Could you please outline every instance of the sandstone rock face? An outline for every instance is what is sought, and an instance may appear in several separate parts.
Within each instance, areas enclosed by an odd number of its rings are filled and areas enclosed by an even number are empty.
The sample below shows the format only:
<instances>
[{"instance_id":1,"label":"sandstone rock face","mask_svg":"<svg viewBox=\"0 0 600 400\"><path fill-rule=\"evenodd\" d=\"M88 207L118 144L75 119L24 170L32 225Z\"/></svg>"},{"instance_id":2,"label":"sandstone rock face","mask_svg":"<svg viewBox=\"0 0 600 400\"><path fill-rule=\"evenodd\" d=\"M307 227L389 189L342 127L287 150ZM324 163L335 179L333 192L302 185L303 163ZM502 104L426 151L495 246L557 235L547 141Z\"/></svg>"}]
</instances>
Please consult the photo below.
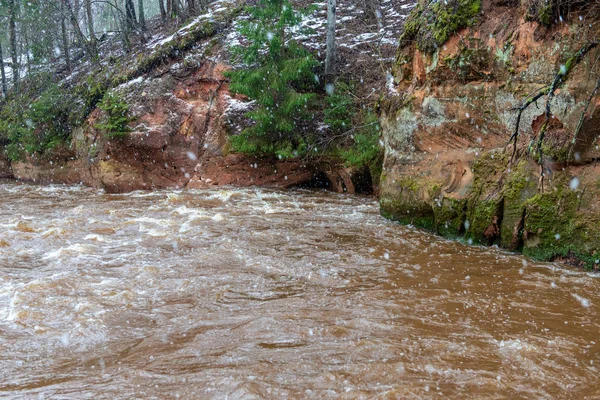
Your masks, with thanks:
<instances>
[{"instance_id":1,"label":"sandstone rock face","mask_svg":"<svg viewBox=\"0 0 600 400\"><path fill-rule=\"evenodd\" d=\"M548 86L587 40L599 34L588 30L589 20L580 21L575 14L572 21L547 28L523 19L523 9L486 3L479 23L454 35L434 54L424 54L410 46L399 49L394 71L396 89L381 103L381 117L385 146L385 157L381 184L381 211L384 216L453 237L461 236L479 243L500 245L542 259L568 258L581 260L589 266L597 266L600 255L600 189L598 153L600 145L600 99L597 95L588 103L600 74L600 67L591 61L598 58L600 50L597 46L587 55L589 62L583 62L571 69L565 83L556 90L551 102L551 117L548 121L545 114L546 96L541 97L523 111L516 147L507 144L516 127L517 109L531 95ZM543 129L545 138L538 150L536 139ZM582 123L575 137L580 118Z\"/></svg>"},{"instance_id":2,"label":"sandstone rock face","mask_svg":"<svg viewBox=\"0 0 600 400\"><path fill-rule=\"evenodd\" d=\"M71 160L56 163L33 161L27 161L12 163L13 176L17 179L42 184L77 184L82 183L82 175L85 174L85 166L80 162Z\"/></svg>"},{"instance_id":3,"label":"sandstone rock face","mask_svg":"<svg viewBox=\"0 0 600 400\"><path fill-rule=\"evenodd\" d=\"M327 178L319 185L341 192L355 193L357 186L361 191L360 172L334 166L324 166L299 160L287 161L268 158L264 159L228 152L227 145L229 132L240 132L248 122L243 116L251 104L231 94L224 73L229 67L221 62L205 61L201 66L190 69L180 64L172 64L165 73L134 80L113 90L129 104L134 120L130 125L132 130L125 138L109 139L97 127L104 117L103 111L96 109L89 117L86 124L74 132L69 154L60 154L48 161L32 159L13 164L14 175L17 179L42 183L79 183L104 189L112 193L165 188L205 188L219 185L262 186L286 188L314 183L315 176L323 175Z\"/></svg>"}]
</instances>

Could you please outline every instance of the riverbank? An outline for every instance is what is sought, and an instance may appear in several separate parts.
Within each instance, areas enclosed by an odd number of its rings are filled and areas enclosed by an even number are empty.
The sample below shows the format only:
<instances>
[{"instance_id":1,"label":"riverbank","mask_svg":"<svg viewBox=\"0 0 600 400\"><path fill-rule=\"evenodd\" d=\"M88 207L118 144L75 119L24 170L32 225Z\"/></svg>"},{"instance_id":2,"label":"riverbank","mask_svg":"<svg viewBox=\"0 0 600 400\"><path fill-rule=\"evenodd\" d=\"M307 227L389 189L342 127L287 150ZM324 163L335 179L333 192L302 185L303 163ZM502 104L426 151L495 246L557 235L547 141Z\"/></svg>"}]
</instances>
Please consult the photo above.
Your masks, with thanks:
<instances>
[{"instance_id":1,"label":"riverbank","mask_svg":"<svg viewBox=\"0 0 600 400\"><path fill-rule=\"evenodd\" d=\"M208 3L198 15L187 15L188 20L165 22L156 17L148 22L148 32L142 37L132 35L132 42L124 49L119 35L108 33L98 38L98 60L94 63L82 52L72 66L66 66L60 56L53 59L52 68L28 71L18 92L12 92L0 105L0 148L11 161L14 178L43 183L80 183L114 192L142 189L210 187L216 185L263 185L276 187L325 186L340 192L377 193L381 161L376 115L371 110L378 94L386 84L379 67L393 56L402 21L414 3L397 0L379 5L385 16L351 4L339 5L338 44L340 61L335 89L326 91L322 68L324 43L320 35L325 32L326 3L297 2L294 7L312 7L302 18L300 30L292 37L313 53L317 61L310 82L298 89L316 100L309 112L312 117L291 119L300 134L292 140L295 144L281 154L257 151L252 154L237 154L231 140L256 122L246 116L257 103L231 91L227 71L249 67L233 56L235 47L248 41L239 31L240 25L248 16L244 1L220 0ZM388 27L381 33L378 24Z\"/></svg>"}]
</instances>

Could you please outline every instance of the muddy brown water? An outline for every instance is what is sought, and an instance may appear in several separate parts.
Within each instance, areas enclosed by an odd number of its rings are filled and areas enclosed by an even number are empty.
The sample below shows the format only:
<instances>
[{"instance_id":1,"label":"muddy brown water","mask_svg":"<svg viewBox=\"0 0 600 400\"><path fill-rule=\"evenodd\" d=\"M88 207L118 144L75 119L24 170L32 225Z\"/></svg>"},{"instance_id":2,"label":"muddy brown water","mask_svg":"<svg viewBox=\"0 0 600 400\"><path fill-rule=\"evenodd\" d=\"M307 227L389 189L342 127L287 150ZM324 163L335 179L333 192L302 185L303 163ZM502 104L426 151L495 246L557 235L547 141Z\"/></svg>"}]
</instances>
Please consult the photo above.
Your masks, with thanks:
<instances>
[{"instance_id":1,"label":"muddy brown water","mask_svg":"<svg viewBox=\"0 0 600 400\"><path fill-rule=\"evenodd\" d=\"M498 249L476 247L449 241L380 218L376 200L312 191L281 192L261 189L219 189L203 191L160 191L113 195L82 187L20 185L0 182L0 398L140 398L227 399L280 398L516 398L600 398L600 276L553 264L536 263Z\"/></svg>"}]
</instances>

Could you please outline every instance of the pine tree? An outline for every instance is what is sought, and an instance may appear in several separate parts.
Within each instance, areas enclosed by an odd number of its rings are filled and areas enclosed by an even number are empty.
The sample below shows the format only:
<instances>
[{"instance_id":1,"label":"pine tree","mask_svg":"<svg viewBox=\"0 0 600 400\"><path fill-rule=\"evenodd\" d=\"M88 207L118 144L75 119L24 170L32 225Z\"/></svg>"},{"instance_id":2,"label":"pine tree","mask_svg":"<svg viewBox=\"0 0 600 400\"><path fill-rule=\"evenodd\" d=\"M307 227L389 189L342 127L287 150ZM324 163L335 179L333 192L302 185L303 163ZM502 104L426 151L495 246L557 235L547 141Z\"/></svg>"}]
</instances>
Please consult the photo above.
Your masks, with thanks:
<instances>
[{"instance_id":1,"label":"pine tree","mask_svg":"<svg viewBox=\"0 0 600 400\"><path fill-rule=\"evenodd\" d=\"M257 6L247 8L251 19L241 24L240 32L248 41L248 46L234 48L234 54L240 57L242 62L248 66L228 73L231 83L230 87L233 92L243 94L256 101L256 107L246 115L254 121L254 125L245 129L241 134L231 139L232 150L253 154L270 155L275 154L282 158L294 157L306 150L306 140L296 123L307 117L309 108L315 95L309 91L315 83L315 75L313 70L317 63L312 54L298 44L291 35L292 29L300 23L303 12L295 11L289 0L260 0Z\"/></svg>"}]
</instances>

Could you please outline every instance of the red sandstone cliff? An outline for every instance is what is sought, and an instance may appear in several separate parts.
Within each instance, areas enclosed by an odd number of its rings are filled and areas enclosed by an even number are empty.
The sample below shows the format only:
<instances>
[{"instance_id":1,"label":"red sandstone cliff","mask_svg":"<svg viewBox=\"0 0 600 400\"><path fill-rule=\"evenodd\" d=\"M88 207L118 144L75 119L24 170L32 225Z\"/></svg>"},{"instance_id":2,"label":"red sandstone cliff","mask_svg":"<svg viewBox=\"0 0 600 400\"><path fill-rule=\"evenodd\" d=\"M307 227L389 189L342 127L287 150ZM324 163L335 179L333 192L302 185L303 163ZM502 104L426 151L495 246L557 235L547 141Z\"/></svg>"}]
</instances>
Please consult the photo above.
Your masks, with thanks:
<instances>
[{"instance_id":1,"label":"red sandstone cliff","mask_svg":"<svg viewBox=\"0 0 600 400\"><path fill-rule=\"evenodd\" d=\"M581 60L575 62L579 50L600 39L599 14L585 7L574 10L548 27L527 18L528 7L511 2L485 1L470 27L454 32L436 51L419 51L422 32L400 46L394 70L395 88L380 105L386 150L381 187L381 207L383 215L452 236L460 236L482 243L493 243L543 259L578 256L590 265L597 264L600 256L600 137L600 98L594 90L600 76L600 48L593 45ZM560 82L550 100L550 114L546 119L547 96L541 96L522 111L515 150L509 140L515 131L519 107L549 87L567 68L564 82ZM539 141L541 130L545 130L543 141ZM583 124L575 136L580 119Z\"/></svg>"}]
</instances>

